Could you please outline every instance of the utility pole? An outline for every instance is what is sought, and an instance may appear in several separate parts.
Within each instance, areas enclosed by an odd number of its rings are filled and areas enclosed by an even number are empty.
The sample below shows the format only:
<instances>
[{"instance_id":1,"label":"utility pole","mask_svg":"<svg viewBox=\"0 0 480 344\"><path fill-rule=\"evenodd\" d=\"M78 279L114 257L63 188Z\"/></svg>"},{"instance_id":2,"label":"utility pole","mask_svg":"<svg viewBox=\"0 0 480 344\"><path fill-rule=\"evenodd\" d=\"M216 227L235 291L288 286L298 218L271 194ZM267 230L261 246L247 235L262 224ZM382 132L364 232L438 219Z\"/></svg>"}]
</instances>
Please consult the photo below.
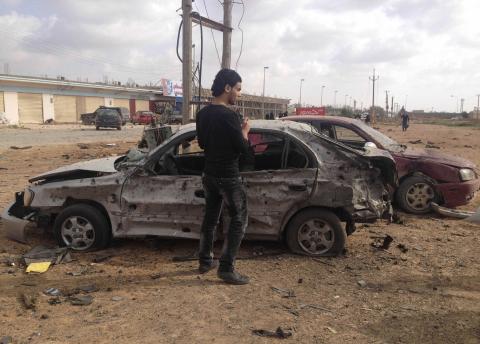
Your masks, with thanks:
<instances>
[{"instance_id":1,"label":"utility pole","mask_svg":"<svg viewBox=\"0 0 480 344\"><path fill-rule=\"evenodd\" d=\"M299 102L299 107L302 107L301 99L302 93L302 84L304 80L304 78L301 78L300 83L300 87Z\"/></svg>"},{"instance_id":2,"label":"utility pole","mask_svg":"<svg viewBox=\"0 0 480 344\"><path fill-rule=\"evenodd\" d=\"M182 0L183 39L182 46L182 61L183 65L182 72L183 95L182 120L185 125L190 119L190 107L192 103L197 104L202 104L201 98L196 102L192 102L192 80L193 74L191 69L192 61L192 22L217 31L223 32L223 45L222 68L230 68L231 58L231 33L233 29L231 28L232 18L232 12L233 0L224 0L224 23L217 22L202 16L196 12L192 12L192 0Z\"/></svg>"},{"instance_id":3,"label":"utility pole","mask_svg":"<svg viewBox=\"0 0 480 344\"><path fill-rule=\"evenodd\" d=\"M336 95L337 97L338 90L335 90L334 93L334 114L336 114Z\"/></svg>"},{"instance_id":4,"label":"utility pole","mask_svg":"<svg viewBox=\"0 0 480 344\"><path fill-rule=\"evenodd\" d=\"M476 117L478 121L479 117L480 118L479 114L480 108L480 94L478 94L477 97L477 112L476 110L477 115Z\"/></svg>"},{"instance_id":5,"label":"utility pole","mask_svg":"<svg viewBox=\"0 0 480 344\"><path fill-rule=\"evenodd\" d=\"M192 25L192 20L191 16L192 8L192 0L182 0L183 37L182 46L182 87L183 91L182 118L182 123L185 124L190 121L190 107L192 96Z\"/></svg>"},{"instance_id":6,"label":"utility pole","mask_svg":"<svg viewBox=\"0 0 480 344\"><path fill-rule=\"evenodd\" d=\"M391 117L394 117L394 97L392 94L391 101L391 107L390 105L391 113Z\"/></svg>"},{"instance_id":7,"label":"utility pole","mask_svg":"<svg viewBox=\"0 0 480 344\"><path fill-rule=\"evenodd\" d=\"M322 85L321 88L321 108L323 105L323 93L325 86L326 85Z\"/></svg>"},{"instance_id":8,"label":"utility pole","mask_svg":"<svg viewBox=\"0 0 480 344\"><path fill-rule=\"evenodd\" d=\"M265 77L266 71L269 67L268 66L264 66L263 69L264 69L263 82L262 100L262 117L260 118L264 119L265 117Z\"/></svg>"},{"instance_id":9,"label":"utility pole","mask_svg":"<svg viewBox=\"0 0 480 344\"><path fill-rule=\"evenodd\" d=\"M379 78L379 76L376 77L375 74L375 69L373 69L373 77L369 77L370 80L372 80L373 87L372 96L372 107L371 122L372 126L375 122L375 83Z\"/></svg>"},{"instance_id":10,"label":"utility pole","mask_svg":"<svg viewBox=\"0 0 480 344\"><path fill-rule=\"evenodd\" d=\"M231 62L231 41L232 31L225 28L223 31L223 41L222 64L222 68L230 68ZM224 0L223 2L224 14L224 18L223 23L226 28L231 28L232 24L232 14L233 0Z\"/></svg>"},{"instance_id":11,"label":"utility pole","mask_svg":"<svg viewBox=\"0 0 480 344\"><path fill-rule=\"evenodd\" d=\"M466 99L462 98L460 100L460 105L461 103L460 108L460 113L463 113L464 105L464 100Z\"/></svg>"},{"instance_id":12,"label":"utility pole","mask_svg":"<svg viewBox=\"0 0 480 344\"><path fill-rule=\"evenodd\" d=\"M388 112L389 108L388 101L388 92L390 91L386 90L385 92L386 96L386 114L388 118Z\"/></svg>"}]
</instances>

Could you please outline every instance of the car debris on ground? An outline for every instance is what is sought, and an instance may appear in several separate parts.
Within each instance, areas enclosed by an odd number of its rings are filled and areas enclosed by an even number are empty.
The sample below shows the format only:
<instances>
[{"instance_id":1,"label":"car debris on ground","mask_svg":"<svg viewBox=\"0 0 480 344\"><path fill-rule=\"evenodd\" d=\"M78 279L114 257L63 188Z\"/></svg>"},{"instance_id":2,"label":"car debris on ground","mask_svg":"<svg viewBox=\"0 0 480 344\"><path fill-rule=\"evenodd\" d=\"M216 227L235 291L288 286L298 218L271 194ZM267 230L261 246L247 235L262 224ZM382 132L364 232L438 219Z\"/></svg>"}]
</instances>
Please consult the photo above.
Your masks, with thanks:
<instances>
[{"instance_id":1,"label":"car debris on ground","mask_svg":"<svg viewBox=\"0 0 480 344\"><path fill-rule=\"evenodd\" d=\"M292 332L284 330L280 327L278 327L274 332L272 331L261 329L256 329L252 330L252 334L262 337L269 337L281 339L286 339L292 336Z\"/></svg>"},{"instance_id":2,"label":"car debris on ground","mask_svg":"<svg viewBox=\"0 0 480 344\"><path fill-rule=\"evenodd\" d=\"M82 296L73 296L68 299L71 305L80 306L84 306L89 305L93 302L94 298L93 296L89 295L84 295Z\"/></svg>"}]
</instances>

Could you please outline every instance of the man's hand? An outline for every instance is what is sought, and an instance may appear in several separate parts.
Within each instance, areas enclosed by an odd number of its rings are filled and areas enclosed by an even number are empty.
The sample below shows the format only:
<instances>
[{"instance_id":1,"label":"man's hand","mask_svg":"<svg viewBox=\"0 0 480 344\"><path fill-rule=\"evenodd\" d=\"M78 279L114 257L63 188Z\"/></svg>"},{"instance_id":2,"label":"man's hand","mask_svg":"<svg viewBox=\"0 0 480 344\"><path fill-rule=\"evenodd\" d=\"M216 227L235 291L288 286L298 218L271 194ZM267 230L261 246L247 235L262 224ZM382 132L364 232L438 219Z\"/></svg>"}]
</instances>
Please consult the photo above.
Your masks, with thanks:
<instances>
[{"instance_id":1,"label":"man's hand","mask_svg":"<svg viewBox=\"0 0 480 344\"><path fill-rule=\"evenodd\" d=\"M242 124L242 133L245 140L248 140L248 134L250 130L249 118L245 118Z\"/></svg>"}]
</instances>

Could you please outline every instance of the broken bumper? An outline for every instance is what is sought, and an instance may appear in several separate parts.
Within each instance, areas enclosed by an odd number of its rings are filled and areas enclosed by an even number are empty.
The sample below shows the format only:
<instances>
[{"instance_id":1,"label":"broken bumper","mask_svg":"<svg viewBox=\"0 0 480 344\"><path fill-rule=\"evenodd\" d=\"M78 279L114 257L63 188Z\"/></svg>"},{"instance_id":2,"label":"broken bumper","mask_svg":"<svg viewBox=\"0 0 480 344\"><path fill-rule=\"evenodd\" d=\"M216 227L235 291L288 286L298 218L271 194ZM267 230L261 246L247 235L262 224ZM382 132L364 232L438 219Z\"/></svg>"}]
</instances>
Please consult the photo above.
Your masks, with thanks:
<instances>
[{"instance_id":1,"label":"broken bumper","mask_svg":"<svg viewBox=\"0 0 480 344\"><path fill-rule=\"evenodd\" d=\"M7 238L24 243L26 243L25 230L26 226L31 222L22 218L19 218L11 214L11 210L17 206L15 201L6 208L2 214L2 221L4 225L4 228Z\"/></svg>"},{"instance_id":2,"label":"broken bumper","mask_svg":"<svg viewBox=\"0 0 480 344\"><path fill-rule=\"evenodd\" d=\"M444 204L445 207L455 207L467 204L474 196L480 187L480 179L476 179L470 181L458 183L451 183L437 184L436 187L437 191L443 196Z\"/></svg>"},{"instance_id":3,"label":"broken bumper","mask_svg":"<svg viewBox=\"0 0 480 344\"><path fill-rule=\"evenodd\" d=\"M437 213L443 216L448 217L460 219L464 219L467 221L474 223L480 224L480 207L478 208L476 212L460 210L452 209L440 206L436 203L432 203L432 209Z\"/></svg>"}]
</instances>

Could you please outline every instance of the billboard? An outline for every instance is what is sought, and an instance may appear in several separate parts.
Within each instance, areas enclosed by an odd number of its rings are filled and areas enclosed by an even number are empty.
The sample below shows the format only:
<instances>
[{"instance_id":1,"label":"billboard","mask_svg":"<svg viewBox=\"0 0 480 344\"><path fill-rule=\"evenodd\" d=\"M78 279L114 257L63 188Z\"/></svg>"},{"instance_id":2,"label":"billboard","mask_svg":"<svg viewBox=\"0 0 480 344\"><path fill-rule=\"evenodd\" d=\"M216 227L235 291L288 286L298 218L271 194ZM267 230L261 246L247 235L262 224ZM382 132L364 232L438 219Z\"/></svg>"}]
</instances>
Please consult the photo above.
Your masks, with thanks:
<instances>
[{"instance_id":1,"label":"billboard","mask_svg":"<svg viewBox=\"0 0 480 344\"><path fill-rule=\"evenodd\" d=\"M326 114L326 110L325 107L297 107L296 110L296 115L314 115L323 116Z\"/></svg>"},{"instance_id":2,"label":"billboard","mask_svg":"<svg viewBox=\"0 0 480 344\"><path fill-rule=\"evenodd\" d=\"M165 96L182 96L183 92L182 86L182 82L181 81L177 81L166 79L162 79L161 83L164 97Z\"/></svg>"}]
</instances>

